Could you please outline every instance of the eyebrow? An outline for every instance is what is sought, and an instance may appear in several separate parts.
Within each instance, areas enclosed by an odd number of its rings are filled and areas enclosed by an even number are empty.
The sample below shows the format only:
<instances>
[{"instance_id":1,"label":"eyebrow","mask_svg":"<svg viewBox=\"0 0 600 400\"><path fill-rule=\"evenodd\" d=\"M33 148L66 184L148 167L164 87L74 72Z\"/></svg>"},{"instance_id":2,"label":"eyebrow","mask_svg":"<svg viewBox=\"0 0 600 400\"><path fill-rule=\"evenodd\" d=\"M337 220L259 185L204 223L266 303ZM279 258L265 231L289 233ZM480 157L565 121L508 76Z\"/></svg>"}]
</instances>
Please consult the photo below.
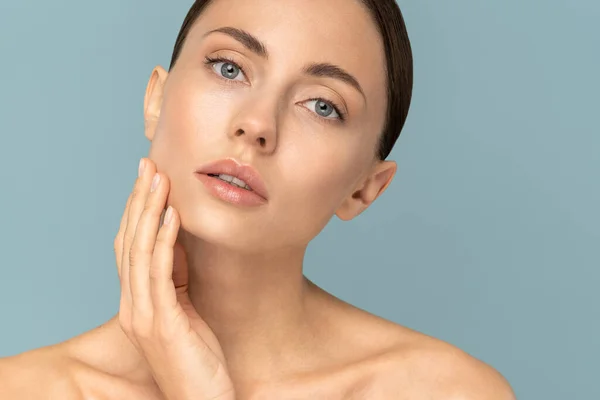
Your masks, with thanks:
<instances>
[{"instance_id":1,"label":"eyebrow","mask_svg":"<svg viewBox=\"0 0 600 400\"><path fill-rule=\"evenodd\" d=\"M268 52L265 45L253 35L243 30L237 28L229 27L222 27L210 31L204 34L204 38L205 37L213 33L218 32L228 35L239 42L245 47L249 50L255 53L261 57L267 59L269 58Z\"/></svg>"},{"instance_id":2,"label":"eyebrow","mask_svg":"<svg viewBox=\"0 0 600 400\"><path fill-rule=\"evenodd\" d=\"M311 63L305 66L302 70L304 74L317 77L326 77L342 81L356 89L366 101L366 97L362 88L357 79L352 75L339 66L329 63L322 63ZM209 31L202 36L205 37L213 33L219 32L227 35L238 41L245 47L262 58L269 59L269 54L266 45L253 35L241 29L232 27L222 27Z\"/></svg>"}]
</instances>

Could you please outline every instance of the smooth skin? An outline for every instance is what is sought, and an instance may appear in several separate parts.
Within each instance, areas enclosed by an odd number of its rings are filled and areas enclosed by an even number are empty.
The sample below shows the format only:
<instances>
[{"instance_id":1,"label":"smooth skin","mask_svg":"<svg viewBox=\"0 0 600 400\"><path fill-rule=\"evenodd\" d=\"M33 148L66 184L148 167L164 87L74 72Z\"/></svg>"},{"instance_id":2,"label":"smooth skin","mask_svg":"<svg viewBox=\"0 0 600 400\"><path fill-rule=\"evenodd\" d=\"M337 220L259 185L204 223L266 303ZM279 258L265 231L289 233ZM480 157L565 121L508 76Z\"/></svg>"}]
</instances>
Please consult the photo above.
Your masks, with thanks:
<instances>
[{"instance_id":1,"label":"smooth skin","mask_svg":"<svg viewBox=\"0 0 600 400\"><path fill-rule=\"evenodd\" d=\"M308 244L334 216L348 222L368 208L387 189L396 172L395 162L376 160L375 151L385 118L385 58L377 27L359 3L351 0L215 0L193 27L175 68L169 72L158 66L152 72L144 99L145 137L152 143L142 177L136 181L114 244L122 292L118 314L100 326L67 341L0 360L0 399L229 399L348 399L472 399L511 400L515 398L507 382L492 368L455 347L359 309L326 292L303 276L303 261ZM231 156L258 169L270 194L266 205L253 208L236 207L210 196L192 173L203 164ZM357 78L361 91L337 79L303 75L303 67L312 61L337 64ZM260 55L226 33L208 33L223 27L233 27L252 34L263 43L269 56ZM342 121L335 112L326 116L317 113L316 96L340 107L346 117ZM224 62L205 63L205 58L228 57L239 68L233 79L222 74ZM170 205L173 219L159 229L162 212ZM162 179L153 193L151 183L157 172Z\"/></svg>"}]
</instances>

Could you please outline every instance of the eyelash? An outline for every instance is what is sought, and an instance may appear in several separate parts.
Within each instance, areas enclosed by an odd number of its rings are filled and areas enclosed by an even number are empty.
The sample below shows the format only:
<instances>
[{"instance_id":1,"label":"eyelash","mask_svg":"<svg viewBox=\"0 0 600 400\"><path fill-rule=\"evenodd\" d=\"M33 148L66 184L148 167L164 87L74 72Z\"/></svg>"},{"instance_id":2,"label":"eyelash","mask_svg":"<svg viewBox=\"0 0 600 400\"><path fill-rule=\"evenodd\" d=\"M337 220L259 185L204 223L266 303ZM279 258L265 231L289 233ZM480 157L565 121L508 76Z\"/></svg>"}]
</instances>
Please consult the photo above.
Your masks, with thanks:
<instances>
[{"instance_id":1,"label":"eyelash","mask_svg":"<svg viewBox=\"0 0 600 400\"><path fill-rule=\"evenodd\" d=\"M347 118L347 114L342 111L342 107L338 104L336 102L319 97L314 97L316 98L311 98L305 101L321 101L330 105L334 108L339 117L338 119L334 119L317 116L320 120L323 120L328 123L344 122ZM204 64L211 67L214 63L223 62L230 63L234 65L241 70L244 75L246 75L245 69L232 59L225 56L217 56L215 57L205 56ZM224 80L233 83L233 80L220 77Z\"/></svg>"}]
</instances>

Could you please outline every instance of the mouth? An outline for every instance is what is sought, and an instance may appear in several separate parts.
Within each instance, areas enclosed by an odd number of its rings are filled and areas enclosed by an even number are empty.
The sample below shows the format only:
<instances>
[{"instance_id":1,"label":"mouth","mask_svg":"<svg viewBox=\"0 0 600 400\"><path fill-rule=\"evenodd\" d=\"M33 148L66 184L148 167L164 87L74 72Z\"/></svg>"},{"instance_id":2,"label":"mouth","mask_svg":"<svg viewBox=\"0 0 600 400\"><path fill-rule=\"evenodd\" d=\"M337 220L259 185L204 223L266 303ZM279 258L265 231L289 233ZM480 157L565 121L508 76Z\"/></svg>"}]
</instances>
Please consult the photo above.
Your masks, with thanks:
<instances>
[{"instance_id":1,"label":"mouth","mask_svg":"<svg viewBox=\"0 0 600 400\"><path fill-rule=\"evenodd\" d=\"M241 188L246 190L253 191L251 187L245 182L237 177L225 174L205 174L211 177L219 179L233 186Z\"/></svg>"},{"instance_id":2,"label":"mouth","mask_svg":"<svg viewBox=\"0 0 600 400\"><path fill-rule=\"evenodd\" d=\"M197 169L195 172L196 177L201 180L213 195L230 203L241 205L258 205L266 203L268 196L266 188L261 176L256 169L249 165L243 165L232 158L228 158L206 164Z\"/></svg>"}]
</instances>

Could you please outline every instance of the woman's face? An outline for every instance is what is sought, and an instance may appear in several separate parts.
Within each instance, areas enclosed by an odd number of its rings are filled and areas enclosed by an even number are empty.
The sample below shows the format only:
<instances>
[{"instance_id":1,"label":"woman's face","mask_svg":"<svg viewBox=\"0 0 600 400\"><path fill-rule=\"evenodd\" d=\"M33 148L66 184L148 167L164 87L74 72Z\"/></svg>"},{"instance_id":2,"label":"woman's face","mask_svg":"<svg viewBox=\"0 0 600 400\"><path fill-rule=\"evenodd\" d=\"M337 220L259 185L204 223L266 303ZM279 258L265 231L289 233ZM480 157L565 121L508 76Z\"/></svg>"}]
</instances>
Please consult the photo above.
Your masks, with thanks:
<instances>
[{"instance_id":1,"label":"woman's face","mask_svg":"<svg viewBox=\"0 0 600 400\"><path fill-rule=\"evenodd\" d=\"M386 111L386 89L385 56L377 27L359 1L339 0L322 1L310 0L216 0L206 8L191 30L176 65L168 75L160 66L151 77L145 101L146 135L152 142L149 156L170 179L171 189L168 202L178 210L185 230L209 242L240 250L259 252L275 248L305 246L335 214L344 219L351 219L367 207L389 183L395 171L395 163L376 161L376 150ZM234 205L213 197L194 173L202 164L230 157L254 167L260 174L268 192L267 202L257 208ZM249 33L264 45L263 53L252 47L248 38L236 37L234 29ZM346 72L345 76L334 68L311 68L321 73L305 73L306 66L321 63L331 64Z\"/></svg>"}]
</instances>

